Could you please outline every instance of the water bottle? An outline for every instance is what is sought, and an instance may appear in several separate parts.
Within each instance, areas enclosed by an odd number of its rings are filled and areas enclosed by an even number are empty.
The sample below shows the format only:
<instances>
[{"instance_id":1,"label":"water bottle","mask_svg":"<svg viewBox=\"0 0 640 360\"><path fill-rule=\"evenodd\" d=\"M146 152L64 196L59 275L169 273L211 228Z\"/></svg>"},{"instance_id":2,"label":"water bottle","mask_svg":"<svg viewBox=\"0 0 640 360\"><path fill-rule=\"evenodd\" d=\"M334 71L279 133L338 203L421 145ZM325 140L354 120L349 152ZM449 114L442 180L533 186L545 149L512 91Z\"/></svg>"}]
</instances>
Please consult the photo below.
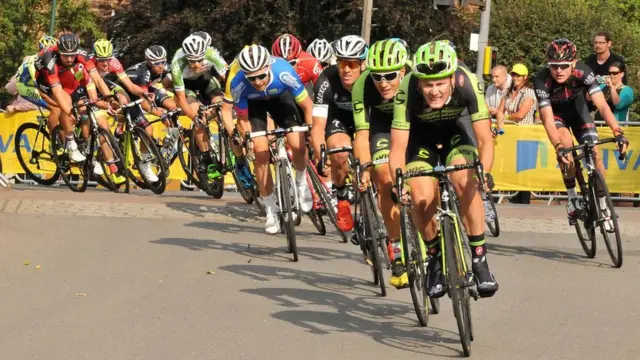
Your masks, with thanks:
<instances>
[{"instance_id":1,"label":"water bottle","mask_svg":"<svg viewBox=\"0 0 640 360\"><path fill-rule=\"evenodd\" d=\"M167 129L167 133L163 141L161 152L163 157L166 159L170 159L174 154L175 146L177 135L178 130L174 128Z\"/></svg>"}]
</instances>

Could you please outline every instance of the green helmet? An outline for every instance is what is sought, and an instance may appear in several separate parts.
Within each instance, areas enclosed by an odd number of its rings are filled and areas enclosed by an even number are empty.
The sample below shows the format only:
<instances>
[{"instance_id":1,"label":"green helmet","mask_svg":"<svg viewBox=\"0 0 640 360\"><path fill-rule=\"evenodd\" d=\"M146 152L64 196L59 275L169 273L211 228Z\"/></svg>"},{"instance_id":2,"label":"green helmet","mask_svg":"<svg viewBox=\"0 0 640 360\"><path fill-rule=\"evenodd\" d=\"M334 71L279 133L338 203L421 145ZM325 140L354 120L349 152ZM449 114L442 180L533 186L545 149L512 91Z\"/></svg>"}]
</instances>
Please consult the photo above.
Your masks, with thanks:
<instances>
[{"instance_id":1,"label":"green helmet","mask_svg":"<svg viewBox=\"0 0 640 360\"><path fill-rule=\"evenodd\" d=\"M389 72L398 70L405 66L408 59L407 49L399 41L388 39L374 43L370 48L366 60L366 67L372 72Z\"/></svg>"},{"instance_id":2,"label":"green helmet","mask_svg":"<svg viewBox=\"0 0 640 360\"><path fill-rule=\"evenodd\" d=\"M113 46L111 42L109 40L105 39L98 39L94 44L94 51L97 59L111 58L113 55Z\"/></svg>"},{"instance_id":3,"label":"green helmet","mask_svg":"<svg viewBox=\"0 0 640 360\"><path fill-rule=\"evenodd\" d=\"M451 46L448 41L436 41L427 43L419 47L413 57L413 62L412 73L417 77L421 79L440 79L448 77L454 74L457 68L457 55L455 51Z\"/></svg>"}]
</instances>

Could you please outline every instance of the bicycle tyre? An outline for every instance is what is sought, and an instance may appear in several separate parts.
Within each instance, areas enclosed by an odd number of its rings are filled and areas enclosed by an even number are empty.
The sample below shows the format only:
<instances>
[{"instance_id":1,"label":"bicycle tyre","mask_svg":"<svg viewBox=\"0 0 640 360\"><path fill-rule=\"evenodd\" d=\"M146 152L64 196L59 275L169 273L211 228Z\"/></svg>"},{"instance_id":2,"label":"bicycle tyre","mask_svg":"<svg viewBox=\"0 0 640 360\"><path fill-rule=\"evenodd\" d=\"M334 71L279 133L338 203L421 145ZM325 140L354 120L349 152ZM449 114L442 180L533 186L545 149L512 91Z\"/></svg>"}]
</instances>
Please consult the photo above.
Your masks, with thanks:
<instances>
[{"instance_id":1,"label":"bicycle tyre","mask_svg":"<svg viewBox=\"0 0 640 360\"><path fill-rule=\"evenodd\" d=\"M365 228L365 236L364 238L372 264L372 271L374 275L374 285L377 279L377 284L380 288L381 294L382 297L386 297L387 293L381 264L378 252L378 234L375 223L375 218L372 212L374 204L368 192L362 195L362 202L361 209L365 209L363 220Z\"/></svg>"},{"instance_id":2,"label":"bicycle tyre","mask_svg":"<svg viewBox=\"0 0 640 360\"><path fill-rule=\"evenodd\" d=\"M490 192L486 195L489 202L492 210L494 214L494 218L493 222L487 222L487 225L493 237L499 237L500 233L500 226L498 214L492 194Z\"/></svg>"},{"instance_id":3,"label":"bicycle tyre","mask_svg":"<svg viewBox=\"0 0 640 360\"><path fill-rule=\"evenodd\" d=\"M156 164L159 168L157 181L153 182L148 179L141 173L140 174L147 188L155 194L162 194L165 190L167 181L166 176L167 172L164 161L153 139L148 135L144 129L136 127L133 130L132 138L137 138L143 142L148 151L150 151L153 158L156 159ZM142 163L141 153L138 153L138 148L131 146L135 165L139 170Z\"/></svg>"},{"instance_id":4,"label":"bicycle tyre","mask_svg":"<svg viewBox=\"0 0 640 360\"><path fill-rule=\"evenodd\" d=\"M61 172L61 176L64 182L71 191L76 192L84 192L87 187L89 179L91 175L90 170L91 159L93 154L93 145L95 137L93 131L90 135L90 149L83 162L76 165L82 175L83 175L82 180L75 183L71 178L72 174L67 174L63 169L71 170L71 163L68 157L68 153L63 143L61 143L58 136L53 136L51 139L53 156L57 165ZM54 133L62 132L62 128L59 124L54 130ZM58 154L58 150L62 150L65 157L61 158Z\"/></svg>"},{"instance_id":5,"label":"bicycle tyre","mask_svg":"<svg viewBox=\"0 0 640 360\"><path fill-rule=\"evenodd\" d=\"M194 170L198 179L199 188L206 192L207 194L215 199L219 199L223 196L224 190L224 175L220 174L218 178L212 181L209 180L206 172L202 172L197 170L199 163L199 157L200 151L195 141L190 141L190 154ZM209 152L213 164L216 164L221 171L218 154L217 155L210 146Z\"/></svg>"},{"instance_id":6,"label":"bicycle tyre","mask_svg":"<svg viewBox=\"0 0 640 360\"><path fill-rule=\"evenodd\" d=\"M45 148L44 139L49 139L50 143L50 136L46 129L34 123L24 123L16 130L14 142L14 146L16 153L17 159L28 178L41 185L48 186L53 185L60 178L60 171L54 159L53 154L48 153L49 149ZM32 146L31 154L31 158L34 159L34 153L36 153L36 162L38 162L41 154L49 154L51 163L54 165L56 169L51 178L43 178L32 172L29 168L20 150L21 148L21 141L23 134L26 130L36 130L37 134ZM42 136L42 148L40 151L36 151L37 144L39 136Z\"/></svg>"},{"instance_id":7,"label":"bicycle tyre","mask_svg":"<svg viewBox=\"0 0 640 360\"><path fill-rule=\"evenodd\" d=\"M423 327L427 327L430 313L429 310L427 290L423 280L421 285L417 283L422 279L420 275L416 276L417 268L414 263L415 255L420 249L414 250L415 240L411 239L417 237L412 221L409 206L403 204L400 207L400 218L401 236L403 243L403 251L406 269L408 277L410 291L415 312L419 323Z\"/></svg>"},{"instance_id":8,"label":"bicycle tyre","mask_svg":"<svg viewBox=\"0 0 640 360\"><path fill-rule=\"evenodd\" d=\"M623 253L620 232L614 205L606 183L601 173L596 169L594 169L590 182L592 182L591 187L593 204L595 205L597 219L599 219L598 223L611 259L615 268L620 268L623 263ZM613 235L615 235L615 240L616 250L613 249L613 243L609 233L605 230L604 223L607 219L600 220L601 216L601 211L598 196L598 191L599 187L603 191L607 208L610 212L610 218L613 224Z\"/></svg>"},{"instance_id":9,"label":"bicycle tyre","mask_svg":"<svg viewBox=\"0 0 640 360\"><path fill-rule=\"evenodd\" d=\"M337 215L335 210L332 205L331 198L318 175L310 164L307 164L307 171L310 176L315 190L323 204L327 215L341 237L343 243L347 243L349 241L347 235L341 231L338 227L337 222Z\"/></svg>"},{"instance_id":10,"label":"bicycle tyre","mask_svg":"<svg viewBox=\"0 0 640 360\"><path fill-rule=\"evenodd\" d=\"M287 172L287 167L281 163L278 166L278 170L280 178L280 194L281 202L280 206L282 217L282 224L286 235L289 252L293 254L293 261L298 262L298 254L295 230L293 216L293 210L291 204L290 186L291 184L289 180L293 179Z\"/></svg>"},{"instance_id":11,"label":"bicycle tyre","mask_svg":"<svg viewBox=\"0 0 640 360\"><path fill-rule=\"evenodd\" d=\"M124 184L126 188L126 182L118 185L113 182L110 177L106 175L108 167L104 158L99 141L100 136L104 137L109 146L112 151L112 156L117 160L113 163L118 167L118 172L126 177L127 173L124 164L124 159L118 142L110 131L102 128L98 127L98 136L95 140L96 148L92 151L97 152L98 156L96 158L102 168L105 175L101 176L96 176L96 180L99 184L113 192L119 193L119 188Z\"/></svg>"},{"instance_id":12,"label":"bicycle tyre","mask_svg":"<svg viewBox=\"0 0 640 360\"><path fill-rule=\"evenodd\" d=\"M585 254L589 258L593 258L596 256L597 248L595 233L595 228L590 219L594 219L598 216L593 215L595 210L589 201L590 192L586 190L587 188L578 163L576 169L580 173L576 173L576 178L580 190L583 203L586 207L582 215L577 218L574 226L581 246Z\"/></svg>"},{"instance_id":13,"label":"bicycle tyre","mask_svg":"<svg viewBox=\"0 0 640 360\"><path fill-rule=\"evenodd\" d=\"M314 226L320 235L326 235L326 227L322 218L317 212L316 209L313 209L307 214L311 221Z\"/></svg>"},{"instance_id":14,"label":"bicycle tyre","mask_svg":"<svg viewBox=\"0 0 640 360\"><path fill-rule=\"evenodd\" d=\"M194 176L195 170L195 166L193 157L190 152L191 146L191 141L190 136L184 135L184 140L188 143L183 142L182 138L178 136L177 143L177 156L180 162L182 168L187 178L192 184L198 188L201 188L199 181L196 173ZM182 150L186 147L187 150L185 158L185 151Z\"/></svg>"},{"instance_id":15,"label":"bicycle tyre","mask_svg":"<svg viewBox=\"0 0 640 360\"><path fill-rule=\"evenodd\" d=\"M470 312L466 298L469 296L466 289L466 282L464 270L462 265L463 257L460 250L453 220L448 216L444 216L442 220L442 233L444 237L444 249L448 283L448 288L452 303L454 315L456 319L459 332L460 340L465 357L469 357L471 353L471 343L469 327Z\"/></svg>"},{"instance_id":16,"label":"bicycle tyre","mask_svg":"<svg viewBox=\"0 0 640 360\"><path fill-rule=\"evenodd\" d=\"M133 155L133 135L131 131L126 131L123 135L119 142L120 152L125 156L123 159L123 165L126 169L127 181L125 184L125 192L128 193L130 192L130 182L133 182L135 186L141 189L147 189L146 184L142 178L136 176L133 172L135 166L135 161L132 161Z\"/></svg>"}]
</instances>

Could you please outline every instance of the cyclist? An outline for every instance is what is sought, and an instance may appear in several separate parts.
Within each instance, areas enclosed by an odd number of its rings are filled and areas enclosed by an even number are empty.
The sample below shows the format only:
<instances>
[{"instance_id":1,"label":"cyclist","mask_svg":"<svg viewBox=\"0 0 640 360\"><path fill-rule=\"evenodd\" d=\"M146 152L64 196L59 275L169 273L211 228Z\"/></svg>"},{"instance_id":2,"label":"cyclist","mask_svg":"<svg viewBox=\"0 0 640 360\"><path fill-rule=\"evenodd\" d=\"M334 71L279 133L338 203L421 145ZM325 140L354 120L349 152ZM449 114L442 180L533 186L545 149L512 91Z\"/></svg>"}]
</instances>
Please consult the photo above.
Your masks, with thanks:
<instances>
[{"instance_id":1,"label":"cyclist","mask_svg":"<svg viewBox=\"0 0 640 360\"><path fill-rule=\"evenodd\" d=\"M493 161L493 136L491 132L489 116L482 91L477 87L477 79L468 69L458 67L456 52L446 43L438 41L424 44L414 53L412 73L403 80L395 100L393 120L391 130L391 146L389 161L392 176L395 183L395 169L400 168L407 171L430 169L437 165L437 145L442 145L443 162L447 165L464 164L473 161L478 154L478 146L483 167L490 169ZM483 296L492 296L498 289L498 285L488 268L487 253L484 235L485 223L482 201L473 169L451 173L449 177L458 195L463 220L468 236L472 254L472 268L479 293ZM437 185L433 178L422 177L408 179L413 205L412 216L413 222L426 243L430 257L428 287L429 296L437 298L444 295L440 241L432 221L437 207ZM406 278L404 265L399 261L393 261L393 277L401 277L403 286Z\"/></svg>"},{"instance_id":2,"label":"cyclist","mask_svg":"<svg viewBox=\"0 0 640 360\"><path fill-rule=\"evenodd\" d=\"M375 42L370 48L366 60L367 69L354 84L352 94L353 110L356 135L354 142L354 148L355 156L364 164L373 160L375 164L373 177L377 188L378 202L389 237L389 258L394 262L401 261L399 210L389 195L392 190L393 183L388 164L391 125L393 118L394 100L406 71L405 67L408 57L406 49L401 42L397 42L391 39ZM364 190L369 184L371 176L368 169L362 173L360 188ZM403 285L400 277L391 277L390 284L399 288Z\"/></svg>"},{"instance_id":3,"label":"cyclist","mask_svg":"<svg viewBox=\"0 0 640 360\"><path fill-rule=\"evenodd\" d=\"M323 68L325 68L331 65L336 65L336 61L331 44L325 39L316 39L311 42L307 48L307 52L318 60Z\"/></svg>"},{"instance_id":4,"label":"cyclist","mask_svg":"<svg viewBox=\"0 0 640 360\"><path fill-rule=\"evenodd\" d=\"M606 102L593 71L583 63L576 60L576 47L569 39L561 38L552 41L547 50L547 57L548 67L540 71L535 77L534 84L536 94L540 108L540 115L549 139L558 154L558 161L562 168L567 167L566 175L562 175L568 195L567 210L571 225L581 210L579 199L575 189L575 172L570 154L566 157L562 155L562 149L572 147L571 131L580 144L598 142L598 133L594 122L589 113L586 100L590 99L600 112L606 123L611 129L622 152L626 150L629 143ZM597 169L604 175L604 167L602 159L596 150L594 154ZM607 213L606 201L602 196L599 200L603 212ZM605 227L608 232L613 229L612 221L605 221Z\"/></svg>"},{"instance_id":5,"label":"cyclist","mask_svg":"<svg viewBox=\"0 0 640 360\"><path fill-rule=\"evenodd\" d=\"M37 62L40 67L36 75L36 79L41 95L46 99L58 105L61 110L60 118L66 140L66 147L69 152L70 161L81 162L85 160L85 156L79 150L73 136L74 124L76 120L72 114L72 104L88 97L90 101L95 103L97 99L96 89L87 69L78 59L84 55L80 53L78 37L70 32L60 36L57 43L55 52L46 51L39 56ZM118 173L118 169L113 160L113 153L106 142L101 141L103 153L111 170L111 179L114 184L123 184L127 180ZM109 129L108 123L104 117L98 116L97 121L99 126L104 129ZM94 166L94 174L99 176L103 174L102 167L95 161ZM85 120L82 127L85 138L88 133L88 124ZM103 101L98 101L96 105L105 109L110 106Z\"/></svg>"},{"instance_id":6,"label":"cyclist","mask_svg":"<svg viewBox=\"0 0 640 360\"><path fill-rule=\"evenodd\" d=\"M216 48L207 45L207 41L200 36L192 34L183 41L182 46L175 54L171 64L171 76L176 102L186 116L195 121L198 114L198 109L201 103L206 105L217 102L222 100L223 93L220 83L224 82L227 69L227 64ZM196 171L205 175L204 178L213 178L219 175L210 155L209 141L204 138L204 128L207 122L194 125L194 138L201 154Z\"/></svg>"},{"instance_id":7,"label":"cyclist","mask_svg":"<svg viewBox=\"0 0 640 360\"><path fill-rule=\"evenodd\" d=\"M252 45L242 50L238 57L238 63L241 69L233 79L230 86L239 122L242 128L252 131L266 131L268 111L277 126L288 128L302 123L296 103L301 107L304 113L304 123L311 125L313 104L295 71L288 62L280 58L272 58L265 47L258 45ZM269 146L267 136L253 138L253 149L255 156L255 172L262 197L265 204L266 214L265 231L271 235L279 231L275 198L273 192L273 180L269 171ZM306 180L306 165L308 161L304 133L292 133L287 135L287 142L293 152L293 164L296 170L296 180L301 210L306 213L312 209L313 199Z\"/></svg>"},{"instance_id":8,"label":"cyclist","mask_svg":"<svg viewBox=\"0 0 640 360\"><path fill-rule=\"evenodd\" d=\"M311 131L311 139L317 163L320 156L320 146L326 142L329 149L350 146L354 133L354 125L351 92L353 85L364 70L364 63L367 53L367 44L361 37L354 35L347 35L336 41L335 52L337 59L337 65L326 68L321 74L314 88L315 97L313 113L313 127ZM346 177L349 170L347 153L338 153L331 156L325 169L318 169L321 174L328 177L329 167L333 182L337 192L337 226L343 232L350 231L353 227L353 222L346 185Z\"/></svg>"},{"instance_id":9,"label":"cyclist","mask_svg":"<svg viewBox=\"0 0 640 360\"><path fill-rule=\"evenodd\" d=\"M309 93L312 94L313 86L317 81L318 77L323 69L319 62L319 60L303 50L299 40L294 36L290 34L284 34L277 38L272 45L271 52L273 56L281 57L288 61L296 71L297 74Z\"/></svg>"},{"instance_id":10,"label":"cyclist","mask_svg":"<svg viewBox=\"0 0 640 360\"><path fill-rule=\"evenodd\" d=\"M26 56L15 75L16 81L16 87L20 96L37 106L48 109L50 113L49 114L48 128L49 128L50 133L56 125L60 114L60 109L54 104L47 103L40 95L35 82L36 74L36 70L35 63L39 54L33 54L35 55ZM57 41L55 38L46 35L39 38L38 45L40 51L56 45Z\"/></svg>"}]
</instances>

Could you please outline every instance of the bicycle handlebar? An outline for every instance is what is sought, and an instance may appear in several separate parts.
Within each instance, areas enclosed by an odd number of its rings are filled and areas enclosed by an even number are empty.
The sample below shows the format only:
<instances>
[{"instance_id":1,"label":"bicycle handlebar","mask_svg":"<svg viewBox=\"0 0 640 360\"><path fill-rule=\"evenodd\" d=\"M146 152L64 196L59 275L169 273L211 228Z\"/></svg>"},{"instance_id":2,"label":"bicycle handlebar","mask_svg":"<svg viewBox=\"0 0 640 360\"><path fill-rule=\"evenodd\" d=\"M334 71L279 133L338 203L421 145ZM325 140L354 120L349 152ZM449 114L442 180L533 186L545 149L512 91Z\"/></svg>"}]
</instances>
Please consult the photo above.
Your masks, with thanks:
<instances>
[{"instance_id":1,"label":"bicycle handlebar","mask_svg":"<svg viewBox=\"0 0 640 360\"><path fill-rule=\"evenodd\" d=\"M578 145L567 148L563 148L557 151L560 153L566 158L569 152L574 153L578 150L584 150L582 151L590 150L599 145L604 144L616 142L616 138L607 138L598 141L594 143L588 143L588 142ZM626 157L626 152L622 153L618 156L618 160L624 160Z\"/></svg>"},{"instance_id":2,"label":"bicycle handlebar","mask_svg":"<svg viewBox=\"0 0 640 360\"><path fill-rule=\"evenodd\" d=\"M318 169L324 169L326 162L327 157L334 154L344 152L353 152L353 148L350 146L348 146L333 148L327 151L326 149L326 145L321 143L320 148L320 160L318 165Z\"/></svg>"},{"instance_id":3,"label":"bicycle handlebar","mask_svg":"<svg viewBox=\"0 0 640 360\"><path fill-rule=\"evenodd\" d=\"M271 136L282 137L290 133L297 132L309 132L309 126L305 125L303 126L295 126L288 128L280 128L269 131L246 132L245 135L246 141L256 137L267 136Z\"/></svg>"}]
</instances>

